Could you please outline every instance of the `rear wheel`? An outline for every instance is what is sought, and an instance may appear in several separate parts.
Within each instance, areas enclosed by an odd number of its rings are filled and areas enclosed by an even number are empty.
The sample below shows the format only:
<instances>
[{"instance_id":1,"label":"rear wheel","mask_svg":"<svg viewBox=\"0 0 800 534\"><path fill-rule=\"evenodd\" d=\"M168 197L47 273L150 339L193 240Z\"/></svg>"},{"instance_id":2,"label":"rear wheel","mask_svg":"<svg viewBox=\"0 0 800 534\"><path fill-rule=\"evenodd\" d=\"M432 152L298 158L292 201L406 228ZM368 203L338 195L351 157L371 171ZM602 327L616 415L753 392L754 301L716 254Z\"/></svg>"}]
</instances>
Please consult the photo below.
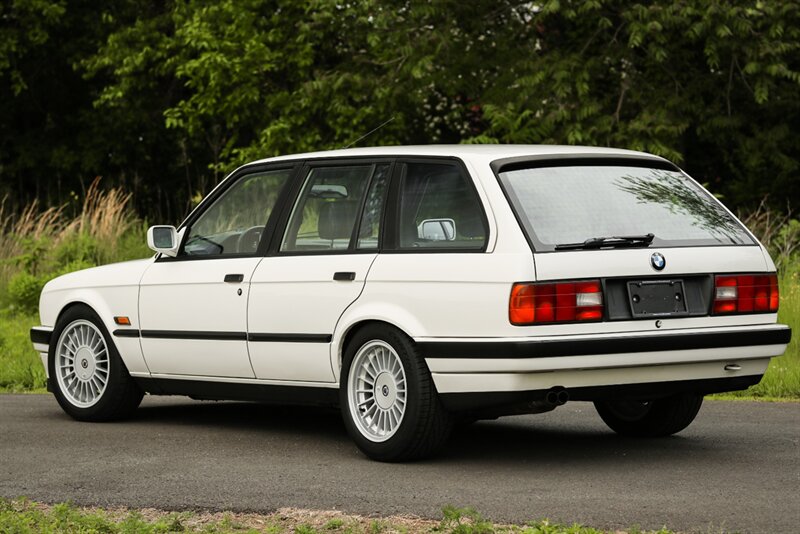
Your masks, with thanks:
<instances>
[{"instance_id":1,"label":"rear wheel","mask_svg":"<svg viewBox=\"0 0 800 534\"><path fill-rule=\"evenodd\" d=\"M399 461L423 458L436 452L447 440L453 425L451 415L444 410L436 392L429 370L410 339L400 332L387 326L373 325L358 331L345 349L341 376L340 401L342 413L348 432L359 448L370 458L381 461Z\"/></svg>"},{"instance_id":2,"label":"rear wheel","mask_svg":"<svg viewBox=\"0 0 800 534\"><path fill-rule=\"evenodd\" d=\"M69 309L59 318L52 336L56 341L49 349L48 369L53 392L62 409L75 419L86 421L104 421L122 418L131 414L139 405L144 393L133 381L123 363L101 320L94 311L85 306L76 306Z\"/></svg>"},{"instance_id":3,"label":"rear wheel","mask_svg":"<svg viewBox=\"0 0 800 534\"><path fill-rule=\"evenodd\" d=\"M602 419L612 430L622 435L640 437L662 437L677 433L689 426L696 416L702 404L703 395L687 393L649 401L629 400L599 401L595 403L596 410Z\"/></svg>"}]
</instances>

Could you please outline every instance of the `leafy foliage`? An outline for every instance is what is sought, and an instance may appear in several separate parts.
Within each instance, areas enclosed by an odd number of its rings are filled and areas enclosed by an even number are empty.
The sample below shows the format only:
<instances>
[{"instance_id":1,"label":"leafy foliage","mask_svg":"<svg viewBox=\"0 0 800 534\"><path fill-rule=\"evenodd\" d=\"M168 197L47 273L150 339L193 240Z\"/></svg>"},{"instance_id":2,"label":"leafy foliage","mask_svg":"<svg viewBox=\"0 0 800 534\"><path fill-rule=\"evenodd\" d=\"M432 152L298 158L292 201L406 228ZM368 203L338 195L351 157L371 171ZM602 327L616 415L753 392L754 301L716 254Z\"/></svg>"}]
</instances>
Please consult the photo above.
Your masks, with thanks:
<instances>
[{"instance_id":1,"label":"leafy foliage","mask_svg":"<svg viewBox=\"0 0 800 534\"><path fill-rule=\"evenodd\" d=\"M132 191L139 212L177 221L189 207L186 200L210 189L225 173L245 161L273 155L346 146L383 124L359 144L466 142L559 143L615 146L650 151L674 160L733 204L746 207L767 194L778 208L800 201L798 126L800 122L800 6L795 2L775 2L704 0L638 2L617 0L521 2L510 0L441 1L375 0L347 3L324 0L223 0L211 3L194 0L112 0L101 5L84 0L16 0L0 11L0 95L11 104L0 111L0 186L21 204L34 197L60 202L94 176L102 175Z\"/></svg>"}]
</instances>

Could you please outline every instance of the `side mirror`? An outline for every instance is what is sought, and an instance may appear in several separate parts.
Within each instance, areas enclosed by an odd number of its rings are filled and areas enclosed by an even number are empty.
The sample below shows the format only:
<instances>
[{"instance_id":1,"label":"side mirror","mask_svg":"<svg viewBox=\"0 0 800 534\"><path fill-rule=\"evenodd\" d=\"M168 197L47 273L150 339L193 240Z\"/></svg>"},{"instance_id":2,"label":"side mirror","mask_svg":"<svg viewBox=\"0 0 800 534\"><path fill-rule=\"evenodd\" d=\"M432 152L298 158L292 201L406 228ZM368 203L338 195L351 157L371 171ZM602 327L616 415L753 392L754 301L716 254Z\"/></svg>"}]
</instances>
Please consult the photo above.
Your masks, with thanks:
<instances>
[{"instance_id":1,"label":"side mirror","mask_svg":"<svg viewBox=\"0 0 800 534\"><path fill-rule=\"evenodd\" d=\"M158 253L171 257L177 256L183 230L179 233L174 226L160 225L149 227L147 234L147 241L148 247Z\"/></svg>"},{"instance_id":2,"label":"side mirror","mask_svg":"<svg viewBox=\"0 0 800 534\"><path fill-rule=\"evenodd\" d=\"M418 227L418 238L429 241L454 241L456 236L456 228L454 220L449 218L441 218L439 219L431 219L423 220Z\"/></svg>"}]
</instances>

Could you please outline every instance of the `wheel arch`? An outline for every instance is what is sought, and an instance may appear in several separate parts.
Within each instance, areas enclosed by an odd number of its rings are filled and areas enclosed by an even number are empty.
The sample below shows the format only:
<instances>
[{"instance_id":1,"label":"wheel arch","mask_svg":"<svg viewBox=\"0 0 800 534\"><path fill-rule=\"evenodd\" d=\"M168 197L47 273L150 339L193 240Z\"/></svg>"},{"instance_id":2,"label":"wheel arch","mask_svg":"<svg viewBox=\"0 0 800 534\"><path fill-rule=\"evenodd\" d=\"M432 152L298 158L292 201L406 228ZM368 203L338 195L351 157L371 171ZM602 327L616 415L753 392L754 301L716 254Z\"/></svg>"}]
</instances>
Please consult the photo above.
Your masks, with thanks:
<instances>
[{"instance_id":1,"label":"wheel arch","mask_svg":"<svg viewBox=\"0 0 800 534\"><path fill-rule=\"evenodd\" d=\"M116 349L129 373L150 373L144 360L138 337L130 337L122 338L114 336L116 325L113 318L115 314L104 295L92 289L82 289L56 292L48 298L47 309L54 310L47 319L54 327L67 311L79 306L83 306L94 312L99 318L109 335L109 339ZM133 326L138 329L138 289L132 303L124 302L121 307L128 313ZM56 343L57 339L52 339L50 343ZM121 311L118 315L125 315Z\"/></svg>"},{"instance_id":2,"label":"wheel arch","mask_svg":"<svg viewBox=\"0 0 800 534\"><path fill-rule=\"evenodd\" d=\"M373 325L379 325L389 327L399 331L411 339L413 344L413 337L408 330L397 324L384 318L370 317L364 317L350 323L342 329L337 328L337 332L332 341L332 367L337 383L341 378L341 373L344 351L354 336L361 330L366 327Z\"/></svg>"}]
</instances>

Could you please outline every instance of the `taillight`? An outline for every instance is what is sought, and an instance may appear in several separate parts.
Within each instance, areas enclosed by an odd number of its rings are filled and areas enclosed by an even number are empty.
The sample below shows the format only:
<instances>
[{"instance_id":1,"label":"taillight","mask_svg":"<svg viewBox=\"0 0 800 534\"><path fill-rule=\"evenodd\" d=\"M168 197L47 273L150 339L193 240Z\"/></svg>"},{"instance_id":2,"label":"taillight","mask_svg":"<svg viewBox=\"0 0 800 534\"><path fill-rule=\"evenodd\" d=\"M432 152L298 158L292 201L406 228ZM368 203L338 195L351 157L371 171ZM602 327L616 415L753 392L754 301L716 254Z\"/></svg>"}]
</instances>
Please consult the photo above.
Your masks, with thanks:
<instances>
[{"instance_id":1,"label":"taillight","mask_svg":"<svg viewBox=\"0 0 800 534\"><path fill-rule=\"evenodd\" d=\"M601 285L599 280L550 283L517 283L513 285L509 303L509 318L511 323L515 325L524 325L584 321L600 321L603 316L603 299Z\"/></svg>"},{"instance_id":2,"label":"taillight","mask_svg":"<svg viewBox=\"0 0 800 534\"><path fill-rule=\"evenodd\" d=\"M779 294L777 274L755 275L716 275L715 280L715 292L713 306L713 314L726 314L772 312L777 312L779 305Z\"/></svg>"}]
</instances>

